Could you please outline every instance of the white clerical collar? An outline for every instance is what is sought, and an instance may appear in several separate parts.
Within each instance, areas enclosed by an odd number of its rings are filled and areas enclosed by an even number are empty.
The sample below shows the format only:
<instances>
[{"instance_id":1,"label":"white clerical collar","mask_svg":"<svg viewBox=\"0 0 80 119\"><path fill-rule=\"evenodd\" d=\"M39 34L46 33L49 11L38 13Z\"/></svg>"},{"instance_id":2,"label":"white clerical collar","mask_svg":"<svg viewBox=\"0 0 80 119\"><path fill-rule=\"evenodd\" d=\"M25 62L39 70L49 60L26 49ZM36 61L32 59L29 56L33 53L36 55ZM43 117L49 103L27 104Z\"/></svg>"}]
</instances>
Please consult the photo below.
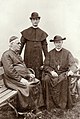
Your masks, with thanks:
<instances>
[{"instance_id":1,"label":"white clerical collar","mask_svg":"<svg viewBox=\"0 0 80 119\"><path fill-rule=\"evenodd\" d=\"M31 26L34 28L38 28L38 26L34 27L36 26Z\"/></svg>"},{"instance_id":2,"label":"white clerical collar","mask_svg":"<svg viewBox=\"0 0 80 119\"><path fill-rule=\"evenodd\" d=\"M58 52L61 51L62 48L59 49L55 48L57 52L58 50Z\"/></svg>"}]
</instances>

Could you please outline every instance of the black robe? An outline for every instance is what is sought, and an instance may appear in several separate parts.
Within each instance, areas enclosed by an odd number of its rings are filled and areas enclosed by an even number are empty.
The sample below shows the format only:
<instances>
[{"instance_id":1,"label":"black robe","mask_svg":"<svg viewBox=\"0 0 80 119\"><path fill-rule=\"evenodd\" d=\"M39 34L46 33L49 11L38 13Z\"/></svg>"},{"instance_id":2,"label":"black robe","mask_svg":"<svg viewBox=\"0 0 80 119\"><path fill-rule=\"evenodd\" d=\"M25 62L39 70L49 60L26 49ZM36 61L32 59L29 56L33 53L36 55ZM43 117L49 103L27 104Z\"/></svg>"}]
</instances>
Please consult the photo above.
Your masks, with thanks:
<instances>
[{"instance_id":1,"label":"black robe","mask_svg":"<svg viewBox=\"0 0 80 119\"><path fill-rule=\"evenodd\" d=\"M70 81L67 76L66 73L67 71L72 70L74 72L76 68L76 65L75 67L74 62L75 64L74 59L71 53L67 50L63 48L62 47L61 51L57 51L54 49L49 52L44 62L44 66L42 80L43 94L45 106L48 108L46 109L50 109L56 107L64 109L66 108L70 108L72 106L72 102L70 92L69 85L70 87ZM53 70L57 72L58 76L58 78L54 78L51 74L50 72L53 71Z\"/></svg>"},{"instance_id":2,"label":"black robe","mask_svg":"<svg viewBox=\"0 0 80 119\"><path fill-rule=\"evenodd\" d=\"M24 61L27 67L29 67L33 69L34 69L34 70L36 74L36 76L39 80L41 77L41 72L40 68L43 64L43 56L42 51L43 51L45 58L46 56L48 51L46 38L47 38L48 35L43 31L39 28L35 28L31 27L27 29L26 29L21 32L22 35L21 40L21 48L20 53L21 53L24 46L25 45L24 57Z\"/></svg>"}]
</instances>

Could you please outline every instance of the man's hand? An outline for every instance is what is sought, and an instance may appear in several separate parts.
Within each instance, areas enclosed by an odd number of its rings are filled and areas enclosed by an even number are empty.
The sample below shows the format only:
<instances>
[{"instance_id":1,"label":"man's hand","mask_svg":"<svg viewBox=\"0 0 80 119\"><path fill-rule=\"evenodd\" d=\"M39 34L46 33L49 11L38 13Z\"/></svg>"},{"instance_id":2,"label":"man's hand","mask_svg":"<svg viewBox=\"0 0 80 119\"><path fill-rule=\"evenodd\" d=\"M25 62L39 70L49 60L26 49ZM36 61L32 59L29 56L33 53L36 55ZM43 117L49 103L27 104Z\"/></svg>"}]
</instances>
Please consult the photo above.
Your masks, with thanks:
<instances>
[{"instance_id":1,"label":"man's hand","mask_svg":"<svg viewBox=\"0 0 80 119\"><path fill-rule=\"evenodd\" d=\"M68 70L67 76L72 76L74 73L70 70L69 72Z\"/></svg>"},{"instance_id":2,"label":"man's hand","mask_svg":"<svg viewBox=\"0 0 80 119\"><path fill-rule=\"evenodd\" d=\"M28 82L26 79L23 78L19 81L25 85L29 83Z\"/></svg>"},{"instance_id":3,"label":"man's hand","mask_svg":"<svg viewBox=\"0 0 80 119\"><path fill-rule=\"evenodd\" d=\"M29 74L30 78L35 78L35 75L33 74Z\"/></svg>"},{"instance_id":4,"label":"man's hand","mask_svg":"<svg viewBox=\"0 0 80 119\"><path fill-rule=\"evenodd\" d=\"M35 75L33 74L29 74L29 80L27 81L31 81L30 82L34 80L35 79Z\"/></svg>"},{"instance_id":5,"label":"man's hand","mask_svg":"<svg viewBox=\"0 0 80 119\"><path fill-rule=\"evenodd\" d=\"M50 72L53 77L58 77L58 74L54 71L52 71Z\"/></svg>"}]
</instances>

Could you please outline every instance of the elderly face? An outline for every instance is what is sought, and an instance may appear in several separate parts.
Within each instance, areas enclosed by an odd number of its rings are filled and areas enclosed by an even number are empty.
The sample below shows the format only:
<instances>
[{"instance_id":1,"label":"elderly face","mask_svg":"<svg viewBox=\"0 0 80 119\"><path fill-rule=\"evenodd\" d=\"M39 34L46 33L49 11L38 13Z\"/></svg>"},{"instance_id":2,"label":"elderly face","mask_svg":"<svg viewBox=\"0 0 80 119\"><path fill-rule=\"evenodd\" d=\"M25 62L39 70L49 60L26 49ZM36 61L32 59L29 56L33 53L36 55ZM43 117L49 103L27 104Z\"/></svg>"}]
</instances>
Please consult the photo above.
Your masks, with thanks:
<instances>
[{"instance_id":1,"label":"elderly face","mask_svg":"<svg viewBox=\"0 0 80 119\"><path fill-rule=\"evenodd\" d=\"M58 49L58 50L62 48L63 41L61 40L57 41L55 41L54 44L56 49Z\"/></svg>"},{"instance_id":2,"label":"elderly face","mask_svg":"<svg viewBox=\"0 0 80 119\"><path fill-rule=\"evenodd\" d=\"M11 48L15 51L19 51L21 46L21 44L19 40L20 39L17 39L13 40L10 44Z\"/></svg>"},{"instance_id":3,"label":"elderly face","mask_svg":"<svg viewBox=\"0 0 80 119\"><path fill-rule=\"evenodd\" d=\"M33 18L35 19L31 19L32 25L35 27L37 27L40 21L40 19L38 18Z\"/></svg>"}]
</instances>

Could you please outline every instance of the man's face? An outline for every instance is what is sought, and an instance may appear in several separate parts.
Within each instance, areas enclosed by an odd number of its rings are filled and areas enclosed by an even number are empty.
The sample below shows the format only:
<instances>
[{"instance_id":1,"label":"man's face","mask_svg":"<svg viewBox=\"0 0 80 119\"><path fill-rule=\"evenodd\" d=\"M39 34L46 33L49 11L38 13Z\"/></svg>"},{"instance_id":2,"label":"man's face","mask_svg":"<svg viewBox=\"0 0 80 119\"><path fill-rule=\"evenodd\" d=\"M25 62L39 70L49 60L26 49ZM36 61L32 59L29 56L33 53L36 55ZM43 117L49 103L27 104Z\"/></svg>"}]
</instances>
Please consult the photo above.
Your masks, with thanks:
<instances>
[{"instance_id":1,"label":"man's face","mask_svg":"<svg viewBox=\"0 0 80 119\"><path fill-rule=\"evenodd\" d=\"M31 19L32 25L35 27L37 27L39 23L40 19L38 18L34 18L36 19Z\"/></svg>"},{"instance_id":2,"label":"man's face","mask_svg":"<svg viewBox=\"0 0 80 119\"><path fill-rule=\"evenodd\" d=\"M11 42L11 44L12 48L16 51L19 51L21 46L21 44L19 40L20 39L15 39L15 40Z\"/></svg>"},{"instance_id":3,"label":"man's face","mask_svg":"<svg viewBox=\"0 0 80 119\"><path fill-rule=\"evenodd\" d=\"M63 41L61 40L57 41L55 41L54 44L56 49L58 49L58 50L62 48Z\"/></svg>"}]
</instances>

